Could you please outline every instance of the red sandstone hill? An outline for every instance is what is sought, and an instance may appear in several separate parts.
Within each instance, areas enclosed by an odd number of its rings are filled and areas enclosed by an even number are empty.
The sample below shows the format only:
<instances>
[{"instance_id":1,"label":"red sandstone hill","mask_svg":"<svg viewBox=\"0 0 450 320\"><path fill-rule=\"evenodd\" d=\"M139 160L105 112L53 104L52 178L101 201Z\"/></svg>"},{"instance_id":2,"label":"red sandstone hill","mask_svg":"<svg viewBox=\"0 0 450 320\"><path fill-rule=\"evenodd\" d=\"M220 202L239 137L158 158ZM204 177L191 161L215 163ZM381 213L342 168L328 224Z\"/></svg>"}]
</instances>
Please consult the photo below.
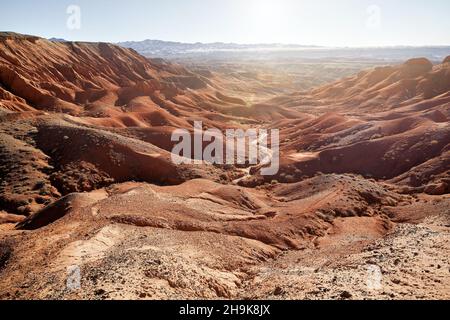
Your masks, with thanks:
<instances>
[{"instance_id":1,"label":"red sandstone hill","mask_svg":"<svg viewBox=\"0 0 450 320\"><path fill-rule=\"evenodd\" d=\"M160 61L148 60L131 50L104 43L69 43L53 42L32 36L4 33L0 35L0 113L3 138L0 147L2 155L2 188L0 203L3 209L13 213L28 214L41 208L62 194L79 191L89 191L118 181L139 180L163 184L179 183L194 177L219 177L213 168L191 168L175 167L167 150L171 150L170 134L176 128L191 128L191 115L196 120L203 120L211 126L217 122L203 107L209 102L206 94L201 92L189 94L191 89L206 88L206 83L198 76L180 66Z\"/></svg>"},{"instance_id":2,"label":"red sandstone hill","mask_svg":"<svg viewBox=\"0 0 450 320\"><path fill-rule=\"evenodd\" d=\"M131 124L142 127L168 125L181 126L176 118L191 116L195 114L206 121L218 112L229 114L233 119L233 115L252 114L244 110L245 102L217 91L215 86L208 78L191 72L181 66L155 59L147 59L132 50L106 43L54 42L45 39L8 33L1 33L0 38L0 105L3 109L13 111L51 111L97 119L108 118L104 121L88 119L96 125L127 127Z\"/></svg>"},{"instance_id":3,"label":"red sandstone hill","mask_svg":"<svg viewBox=\"0 0 450 320\"><path fill-rule=\"evenodd\" d=\"M309 106L318 106L312 110L326 110L327 106L333 105L333 110L345 113L352 113L359 114L385 111L435 98L446 95L450 90L450 68L448 64L448 58L441 64L433 66L431 62L424 58L410 60L401 65L395 66L378 67L374 69L361 72L354 76L343 79L331 84L313 90L309 93L300 93L274 99L272 103L277 105L294 107Z\"/></svg>"},{"instance_id":4,"label":"red sandstone hill","mask_svg":"<svg viewBox=\"0 0 450 320\"><path fill-rule=\"evenodd\" d=\"M382 180L390 180L432 193L449 193L450 145L450 65L445 63L434 66L427 59L412 59L400 66L377 68L317 89L308 94L295 94L270 100L268 104L277 104L306 113L303 117L296 120L283 121L272 124L273 128L281 128L283 134L282 143L282 168L276 179L286 182L293 181L314 175L318 172L329 173L355 173ZM259 183L250 178L249 184ZM274 177L265 177L266 182Z\"/></svg>"},{"instance_id":5,"label":"red sandstone hill","mask_svg":"<svg viewBox=\"0 0 450 320\"><path fill-rule=\"evenodd\" d=\"M29 136L26 145L39 163L30 163L35 181L22 189L22 182L15 193L12 189L20 170L11 168L7 160L5 178L10 184L4 187L3 205L16 213L34 211L61 194L91 190L116 182L135 180L164 184L180 183L191 177L212 177L231 180L234 175L222 174L213 168L184 168L180 171L171 164L170 155L173 145L169 138L175 128L191 128L193 120L202 120L206 128L225 128L255 124L281 129L282 139L281 171L274 177L251 177L240 182L251 185L272 181L295 182L319 173L353 173L384 180L390 180L418 188L427 188L431 192L447 192L449 136L450 70L448 62L434 66L426 59L412 59L402 65L375 68L304 94L292 94L254 105L247 105L245 101L217 91L214 76L196 74L181 66L158 59L146 59L132 50L105 43L84 43L54 42L32 36L4 33L0 35L0 106L4 126L14 120L16 132L5 139L2 151L5 157L22 161L21 146L24 136ZM30 136L29 130L37 132ZM6 134L12 134L9 127Z\"/></svg>"},{"instance_id":6,"label":"red sandstone hill","mask_svg":"<svg viewBox=\"0 0 450 320\"><path fill-rule=\"evenodd\" d=\"M287 298L365 298L396 294L402 298L411 298L410 287L420 288L413 294L438 298L449 298L447 264L450 152L450 88L448 59L435 67L425 59L413 59L401 65L373 69L305 93L295 93L255 104L223 85L234 81L205 71L195 73L182 66L158 59L147 59L131 50L104 43L61 43L30 36L0 33L0 299L40 298L57 299ZM262 177L257 167L175 165L171 160L171 134L175 128L191 128L194 120L203 120L205 128L275 128L281 131L281 168L276 176ZM367 264L383 267L386 293L366 293ZM67 289L67 270L78 265L82 278L82 289L75 291ZM430 219L423 225L397 225L404 222L422 223L424 218ZM405 279L413 286L404 286L399 279ZM261 84L253 82L247 88L258 88Z\"/></svg>"},{"instance_id":7,"label":"red sandstone hill","mask_svg":"<svg viewBox=\"0 0 450 320\"><path fill-rule=\"evenodd\" d=\"M228 179L228 173L219 172L214 168L175 167L171 162L170 153L174 144L171 140L171 134L176 128L192 129L193 121L203 121L205 128L232 128L276 119L295 118L299 112L279 107L247 106L245 101L218 91L220 87L207 77L191 72L182 66L159 59L146 59L134 51L106 43L56 42L36 37L11 33L0 33L0 118L8 136L2 142L5 181L0 202L4 208L11 212L25 214L38 210L59 196L78 191L89 191L116 182L136 180L162 184L180 183L190 178L209 177L215 180ZM30 167L27 173L29 182L25 185L19 178L22 168L10 165L15 161L23 161L22 166ZM36 156L22 155L23 136L29 136L24 145Z\"/></svg>"},{"instance_id":8,"label":"red sandstone hill","mask_svg":"<svg viewBox=\"0 0 450 320\"><path fill-rule=\"evenodd\" d=\"M190 84L186 78L192 78L193 87L204 85L198 78L196 83L194 76L181 67L154 63L144 58L133 51L105 43L84 43L54 42L34 37L10 35L0 35L0 77L4 99L8 98L22 102L13 106L4 102L5 106L12 110L37 110L64 112L76 115L95 115L102 112L102 105L116 106L120 107L131 101L134 97L160 92L168 96L174 95L179 90L175 83L182 83L186 89Z\"/></svg>"}]
</instances>

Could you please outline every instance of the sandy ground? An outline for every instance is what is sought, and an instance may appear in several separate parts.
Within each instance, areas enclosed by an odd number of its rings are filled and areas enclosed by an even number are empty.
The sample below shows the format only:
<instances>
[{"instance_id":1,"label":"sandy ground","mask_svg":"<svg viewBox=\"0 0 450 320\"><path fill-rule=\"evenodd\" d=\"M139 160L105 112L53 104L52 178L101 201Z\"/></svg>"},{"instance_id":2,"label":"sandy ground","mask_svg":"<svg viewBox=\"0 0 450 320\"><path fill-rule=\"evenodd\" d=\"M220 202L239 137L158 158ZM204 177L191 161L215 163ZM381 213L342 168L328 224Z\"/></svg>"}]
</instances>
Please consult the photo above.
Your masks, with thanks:
<instances>
[{"instance_id":1,"label":"sandy ground","mask_svg":"<svg viewBox=\"0 0 450 320\"><path fill-rule=\"evenodd\" d=\"M419 224L404 224L396 225L392 232L385 237L374 241L358 250L353 236L331 236L330 242L348 242L341 247L339 245L321 249L314 249L303 252L291 252L284 254L278 259L255 271L255 276L245 283L245 291L254 292L250 297L265 299L409 299L449 299L450 295L450 224L450 217L447 215L429 218ZM271 288L267 288L267 283L271 283Z\"/></svg>"},{"instance_id":2,"label":"sandy ground","mask_svg":"<svg viewBox=\"0 0 450 320\"><path fill-rule=\"evenodd\" d=\"M177 63L143 57L136 52L107 43L53 42L41 38L0 32L0 299L403 299L449 299L450 126L450 59L435 64L424 58L412 59L397 65L360 70L369 65L359 62L312 64L284 64L262 65L258 62L189 64L193 69ZM280 134L280 169L275 175L263 176L261 166L242 165L176 164L171 157L175 142L170 138L175 129L193 130L193 121L201 121L204 129L278 129Z\"/></svg>"}]
</instances>

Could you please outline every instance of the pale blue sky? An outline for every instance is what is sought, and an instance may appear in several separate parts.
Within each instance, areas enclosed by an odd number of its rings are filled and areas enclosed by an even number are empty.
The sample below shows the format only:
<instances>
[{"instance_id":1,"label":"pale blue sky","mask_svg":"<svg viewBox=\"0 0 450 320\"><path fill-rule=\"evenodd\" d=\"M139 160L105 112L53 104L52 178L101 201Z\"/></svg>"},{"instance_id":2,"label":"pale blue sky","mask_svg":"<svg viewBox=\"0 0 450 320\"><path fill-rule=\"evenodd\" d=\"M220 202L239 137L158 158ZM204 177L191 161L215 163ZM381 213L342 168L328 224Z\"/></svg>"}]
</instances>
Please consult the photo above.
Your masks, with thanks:
<instances>
[{"instance_id":1,"label":"pale blue sky","mask_svg":"<svg viewBox=\"0 0 450 320\"><path fill-rule=\"evenodd\" d=\"M115 42L133 40L156 39L186 42L284 43L309 44L335 46L446 45L450 45L450 0L157 0L23 0L1 0L0 23L0 31L12 31L48 37L64 38L70 40L103 41ZM66 11L70 4L79 6L81 10L81 30L71 30L65 25L69 16Z\"/></svg>"}]
</instances>

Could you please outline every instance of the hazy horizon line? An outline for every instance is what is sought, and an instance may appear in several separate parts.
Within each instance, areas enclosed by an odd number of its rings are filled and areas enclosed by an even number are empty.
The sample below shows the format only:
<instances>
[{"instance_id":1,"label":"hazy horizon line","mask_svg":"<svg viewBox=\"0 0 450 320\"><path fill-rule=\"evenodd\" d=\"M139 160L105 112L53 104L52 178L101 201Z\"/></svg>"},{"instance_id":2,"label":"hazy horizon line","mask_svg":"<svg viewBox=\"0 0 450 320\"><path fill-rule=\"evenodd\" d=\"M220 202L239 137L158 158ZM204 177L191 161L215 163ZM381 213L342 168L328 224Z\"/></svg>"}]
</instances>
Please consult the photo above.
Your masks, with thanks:
<instances>
[{"instance_id":1,"label":"hazy horizon line","mask_svg":"<svg viewBox=\"0 0 450 320\"><path fill-rule=\"evenodd\" d=\"M211 44L243 45L263 45L267 46L269 45L290 46L294 46L310 48L370 48L428 48L442 47L440 48L450 47L450 43L448 44L435 44L413 45L397 44L399 45L389 45L367 46L350 45L336 46L329 45L311 44L290 43L278 42L270 43L272 42L258 42L252 43L230 42L215 41L213 42L188 42L168 40L154 39L149 38L142 40L130 40L115 42L109 42L118 44L123 43L136 43L148 41L159 41L169 43L176 43L193 45L200 44L208 45Z\"/></svg>"},{"instance_id":2,"label":"hazy horizon line","mask_svg":"<svg viewBox=\"0 0 450 320\"><path fill-rule=\"evenodd\" d=\"M405 44L387 45L370 45L366 46L354 45L339 45L341 46L334 45L312 44L291 43L283 42L250 42L246 43L240 42L216 41L208 42L199 41L195 42L187 41L166 40L150 38L139 40L109 41L100 40L96 41L67 39L63 37L53 36L46 36L34 34L28 34L9 30L1 31L0 29L0 34L5 33L11 33L21 35L37 37L49 40L62 40L68 42L100 43L122 44L127 43L138 43L148 41L156 41L175 44L198 45L211 45L218 44L244 46L275 46L294 47L313 48L336 49L366 49L389 48L443 48L450 47L450 44L432 44L410 45Z\"/></svg>"}]
</instances>

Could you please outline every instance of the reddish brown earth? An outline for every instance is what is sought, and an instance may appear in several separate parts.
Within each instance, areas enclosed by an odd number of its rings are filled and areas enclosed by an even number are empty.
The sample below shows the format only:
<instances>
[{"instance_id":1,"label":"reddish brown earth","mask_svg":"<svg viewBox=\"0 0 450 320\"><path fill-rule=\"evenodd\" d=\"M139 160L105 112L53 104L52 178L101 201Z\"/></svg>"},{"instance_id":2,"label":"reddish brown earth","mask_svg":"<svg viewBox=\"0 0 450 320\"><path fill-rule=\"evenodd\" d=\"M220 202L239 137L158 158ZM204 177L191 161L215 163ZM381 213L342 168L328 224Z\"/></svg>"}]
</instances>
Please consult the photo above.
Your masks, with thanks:
<instances>
[{"instance_id":1,"label":"reddish brown earth","mask_svg":"<svg viewBox=\"0 0 450 320\"><path fill-rule=\"evenodd\" d=\"M378 67L312 90L273 96L268 87L289 85L278 77L269 85L270 77L240 77L206 69L193 71L180 65L158 59L146 59L133 51L105 43L58 43L30 36L2 33L0 40L0 299L142 299L213 298L244 299L448 299L450 295L450 218L450 63L434 65L426 59L413 59L401 65ZM260 168L202 165L175 165L171 160L171 133L178 128L192 129L193 121L203 121L204 128L278 128L281 133L281 170L275 177L260 176ZM80 270L81 286L74 288L67 285L73 266ZM369 287L373 268L380 271L380 287ZM283 87L279 93L295 88Z\"/></svg>"}]
</instances>

